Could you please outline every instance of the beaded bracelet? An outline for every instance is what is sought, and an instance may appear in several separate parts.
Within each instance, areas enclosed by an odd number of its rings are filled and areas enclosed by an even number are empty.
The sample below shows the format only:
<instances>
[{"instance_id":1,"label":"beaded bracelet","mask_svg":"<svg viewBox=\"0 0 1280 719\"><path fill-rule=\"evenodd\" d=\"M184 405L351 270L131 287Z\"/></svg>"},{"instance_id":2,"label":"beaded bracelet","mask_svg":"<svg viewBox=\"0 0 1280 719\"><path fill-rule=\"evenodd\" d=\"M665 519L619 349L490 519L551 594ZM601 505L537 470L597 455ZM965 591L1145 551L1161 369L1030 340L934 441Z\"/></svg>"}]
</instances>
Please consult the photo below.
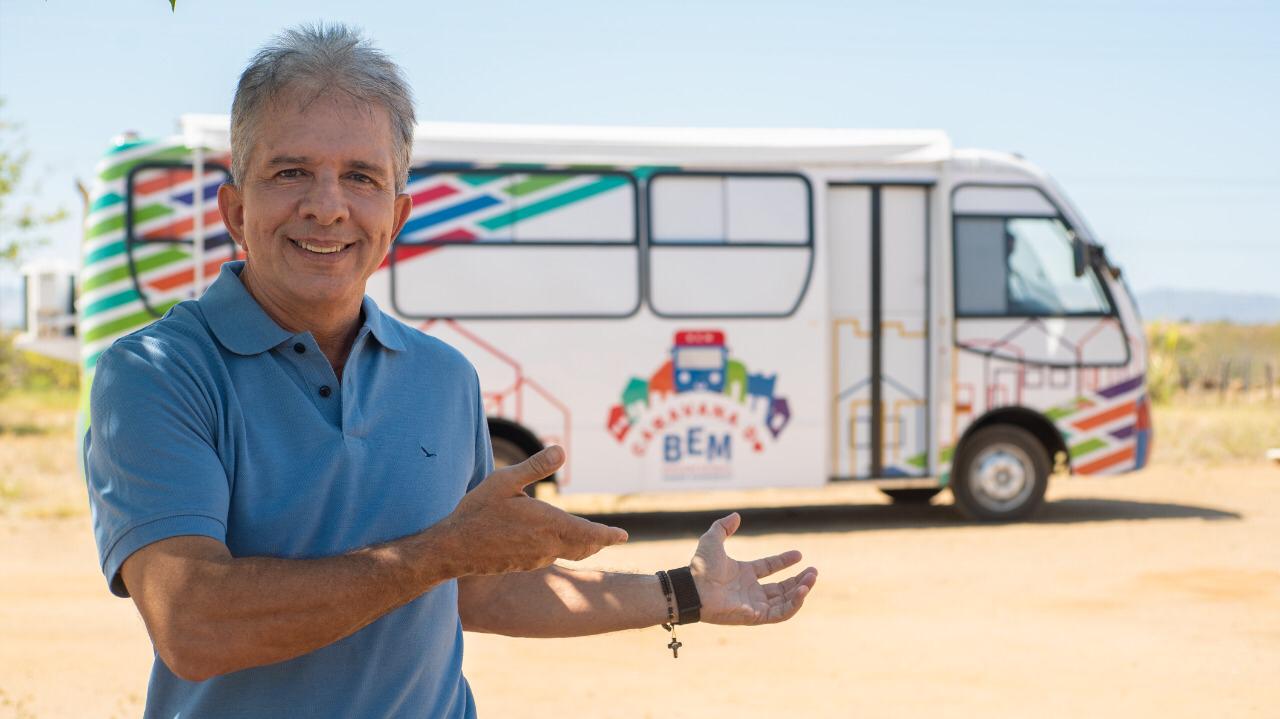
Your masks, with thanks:
<instances>
[{"instance_id":1,"label":"beaded bracelet","mask_svg":"<svg viewBox=\"0 0 1280 719\"><path fill-rule=\"evenodd\" d=\"M667 603L667 621L660 626L671 632L671 640L667 647L673 651L673 658L678 658L678 649L683 645L677 638L675 630L677 619L674 594L671 581L666 571L658 571L657 575Z\"/></svg>"}]
</instances>

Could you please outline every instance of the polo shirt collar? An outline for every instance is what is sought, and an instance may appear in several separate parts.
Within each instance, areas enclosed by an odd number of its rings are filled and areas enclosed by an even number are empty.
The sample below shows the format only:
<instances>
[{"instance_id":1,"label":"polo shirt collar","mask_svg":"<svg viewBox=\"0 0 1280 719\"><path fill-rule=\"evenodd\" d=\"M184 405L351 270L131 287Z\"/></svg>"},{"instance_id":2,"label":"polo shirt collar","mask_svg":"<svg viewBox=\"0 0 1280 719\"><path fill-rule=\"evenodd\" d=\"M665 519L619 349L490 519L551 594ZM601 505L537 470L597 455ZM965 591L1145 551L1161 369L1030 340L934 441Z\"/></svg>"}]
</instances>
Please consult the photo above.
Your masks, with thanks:
<instances>
[{"instance_id":1,"label":"polo shirt collar","mask_svg":"<svg viewBox=\"0 0 1280 719\"><path fill-rule=\"evenodd\" d=\"M267 351L294 337L269 317L240 281L240 274L246 262L240 260L224 263L218 276L199 301L204 308L204 315L212 332L223 346L237 354L252 355ZM404 345L391 323L368 295L361 300L364 325L379 343L389 349L399 351L404 350Z\"/></svg>"},{"instance_id":2,"label":"polo shirt collar","mask_svg":"<svg viewBox=\"0 0 1280 719\"><path fill-rule=\"evenodd\" d=\"M229 350L242 355L253 355L268 351L293 336L273 321L248 292L238 276L246 263L241 260L224 263L218 276L198 302L205 307L204 315L210 328L220 343Z\"/></svg>"},{"instance_id":3,"label":"polo shirt collar","mask_svg":"<svg viewBox=\"0 0 1280 719\"><path fill-rule=\"evenodd\" d=\"M362 302L362 312L364 319L364 325L379 343L386 348L395 351L403 351L405 346L401 337L397 331L394 323L384 314L371 297L364 295Z\"/></svg>"}]
</instances>

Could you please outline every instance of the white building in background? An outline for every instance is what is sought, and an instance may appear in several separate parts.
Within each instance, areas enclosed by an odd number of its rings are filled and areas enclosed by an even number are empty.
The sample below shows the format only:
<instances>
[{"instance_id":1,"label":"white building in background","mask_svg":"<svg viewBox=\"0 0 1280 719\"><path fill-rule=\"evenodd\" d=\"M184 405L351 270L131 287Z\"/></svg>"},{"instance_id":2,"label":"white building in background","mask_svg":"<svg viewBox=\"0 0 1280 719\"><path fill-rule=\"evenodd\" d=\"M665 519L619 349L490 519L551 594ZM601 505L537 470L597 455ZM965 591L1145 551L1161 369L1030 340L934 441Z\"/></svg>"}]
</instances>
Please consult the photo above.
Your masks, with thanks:
<instances>
[{"instance_id":1,"label":"white building in background","mask_svg":"<svg viewBox=\"0 0 1280 719\"><path fill-rule=\"evenodd\" d=\"M27 264L21 269L23 306L21 332L15 340L15 347L72 363L78 362L79 344L76 334L75 302L76 296L76 274L73 264L56 260L39 260Z\"/></svg>"}]
</instances>

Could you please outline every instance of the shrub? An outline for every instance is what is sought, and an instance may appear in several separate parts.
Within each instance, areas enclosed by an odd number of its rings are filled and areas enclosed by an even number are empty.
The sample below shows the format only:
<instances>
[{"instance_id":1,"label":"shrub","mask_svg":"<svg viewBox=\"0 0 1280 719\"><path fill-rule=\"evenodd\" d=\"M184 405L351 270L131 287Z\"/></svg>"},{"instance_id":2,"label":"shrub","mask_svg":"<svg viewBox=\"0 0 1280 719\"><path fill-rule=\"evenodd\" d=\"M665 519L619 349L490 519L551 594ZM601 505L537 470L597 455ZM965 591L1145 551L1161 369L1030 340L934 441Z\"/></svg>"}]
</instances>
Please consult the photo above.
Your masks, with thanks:
<instances>
[{"instance_id":1,"label":"shrub","mask_svg":"<svg viewBox=\"0 0 1280 719\"><path fill-rule=\"evenodd\" d=\"M14 346L15 335L11 333L0 333L0 397L14 390L46 391L53 390L75 390L79 384L79 369L76 365L22 350Z\"/></svg>"}]
</instances>

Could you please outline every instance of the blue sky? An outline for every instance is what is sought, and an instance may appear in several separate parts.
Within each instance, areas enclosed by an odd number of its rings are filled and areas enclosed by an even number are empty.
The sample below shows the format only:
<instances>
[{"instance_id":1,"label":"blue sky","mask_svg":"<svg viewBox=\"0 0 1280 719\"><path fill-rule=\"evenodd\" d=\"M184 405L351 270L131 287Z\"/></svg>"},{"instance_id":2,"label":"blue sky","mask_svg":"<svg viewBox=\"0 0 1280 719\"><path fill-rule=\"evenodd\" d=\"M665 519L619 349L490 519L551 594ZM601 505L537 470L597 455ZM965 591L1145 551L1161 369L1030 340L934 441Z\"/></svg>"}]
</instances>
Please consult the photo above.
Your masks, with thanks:
<instances>
[{"instance_id":1,"label":"blue sky","mask_svg":"<svg viewBox=\"0 0 1280 719\"><path fill-rule=\"evenodd\" d=\"M183 112L227 113L238 72L257 46L283 27L305 21L340 20L358 25L404 66L417 94L421 119L460 121L724 126L933 127L948 130L957 146L1018 151L1053 174L1082 209L1136 290L1165 287L1280 293L1275 269L1280 267L1280 145L1276 132L1280 95L1280 2L1211 2L914 2L716 1L411 3L180 1L174 14L164 0L0 0L0 88L6 119L20 122L38 205L78 209L73 178L88 179L110 138L129 128L150 137L172 133ZM75 258L79 227L68 221L42 254Z\"/></svg>"}]
</instances>

